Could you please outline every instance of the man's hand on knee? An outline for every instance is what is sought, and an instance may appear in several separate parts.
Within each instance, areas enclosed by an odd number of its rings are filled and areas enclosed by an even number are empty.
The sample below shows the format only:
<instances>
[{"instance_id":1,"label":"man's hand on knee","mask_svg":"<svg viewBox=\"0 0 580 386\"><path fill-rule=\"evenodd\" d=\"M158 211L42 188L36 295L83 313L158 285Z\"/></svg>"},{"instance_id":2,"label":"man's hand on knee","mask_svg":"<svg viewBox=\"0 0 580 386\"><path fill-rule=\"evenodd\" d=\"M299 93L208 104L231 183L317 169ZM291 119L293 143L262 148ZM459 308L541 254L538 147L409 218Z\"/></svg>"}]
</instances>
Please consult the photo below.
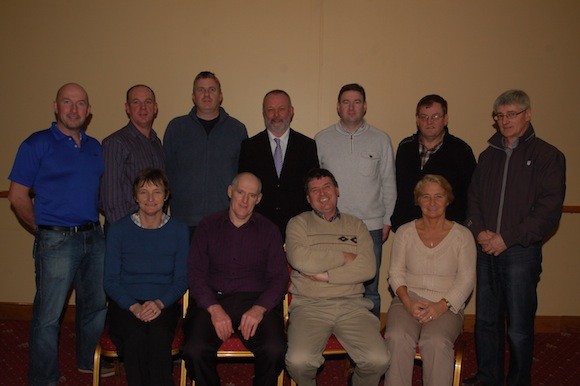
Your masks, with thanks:
<instances>
[{"instance_id":1,"label":"man's hand on knee","mask_svg":"<svg viewBox=\"0 0 580 386\"><path fill-rule=\"evenodd\" d=\"M208 311L211 316L211 320L216 332L217 336L223 341L227 340L234 332L231 320L229 316L219 304L215 304L208 307Z\"/></svg>"},{"instance_id":2,"label":"man's hand on knee","mask_svg":"<svg viewBox=\"0 0 580 386\"><path fill-rule=\"evenodd\" d=\"M267 310L261 306L255 305L247 311L242 316L240 325L238 328L245 340L248 340L249 338L254 336L260 322L262 321L263 317Z\"/></svg>"}]
</instances>

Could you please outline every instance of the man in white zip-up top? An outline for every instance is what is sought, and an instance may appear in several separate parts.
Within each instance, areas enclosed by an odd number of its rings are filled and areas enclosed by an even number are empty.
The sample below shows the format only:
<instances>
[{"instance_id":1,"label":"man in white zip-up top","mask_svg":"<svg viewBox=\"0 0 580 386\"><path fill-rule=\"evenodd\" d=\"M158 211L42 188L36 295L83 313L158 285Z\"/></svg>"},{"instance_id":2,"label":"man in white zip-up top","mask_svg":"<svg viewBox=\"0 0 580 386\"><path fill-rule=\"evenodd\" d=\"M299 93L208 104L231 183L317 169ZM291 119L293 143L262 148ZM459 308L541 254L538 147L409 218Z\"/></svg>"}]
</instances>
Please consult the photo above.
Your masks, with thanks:
<instances>
[{"instance_id":1,"label":"man in white zip-up top","mask_svg":"<svg viewBox=\"0 0 580 386\"><path fill-rule=\"evenodd\" d=\"M387 238L391 228L390 218L394 209L396 197L395 160L390 137L384 132L368 124L364 118L367 109L365 89L357 84L347 84L342 87L338 96L337 111L341 121L316 134L315 138L321 168L327 169L334 174L341 189L340 211L351 214L363 220L372 237L377 268L375 278L365 283L365 296L373 301L374 307L372 311L379 318L381 301L378 289L379 277L382 254L382 245Z\"/></svg>"}]
</instances>

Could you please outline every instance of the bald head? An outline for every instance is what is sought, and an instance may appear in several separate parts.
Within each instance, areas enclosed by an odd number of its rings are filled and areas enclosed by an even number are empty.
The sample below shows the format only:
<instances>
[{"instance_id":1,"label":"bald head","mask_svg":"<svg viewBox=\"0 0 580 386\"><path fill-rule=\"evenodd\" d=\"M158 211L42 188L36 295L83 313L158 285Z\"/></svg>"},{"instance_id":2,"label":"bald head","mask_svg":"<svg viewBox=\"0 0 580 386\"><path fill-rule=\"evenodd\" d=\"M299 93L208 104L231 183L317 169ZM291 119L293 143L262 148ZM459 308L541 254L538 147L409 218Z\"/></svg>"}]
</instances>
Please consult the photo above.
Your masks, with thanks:
<instances>
[{"instance_id":1,"label":"bald head","mask_svg":"<svg viewBox=\"0 0 580 386\"><path fill-rule=\"evenodd\" d=\"M54 105L54 111L56 116L58 128L66 135L70 135L81 130L84 126L86 120L90 113L90 108L88 95L82 86L75 83L68 83L59 88Z\"/></svg>"},{"instance_id":2,"label":"bald head","mask_svg":"<svg viewBox=\"0 0 580 386\"><path fill-rule=\"evenodd\" d=\"M254 184L257 186L257 193L261 193L262 186L261 181L258 177L253 174L249 172L242 172L235 176L231 184L232 187L237 187L240 183L242 181Z\"/></svg>"},{"instance_id":3,"label":"bald head","mask_svg":"<svg viewBox=\"0 0 580 386\"><path fill-rule=\"evenodd\" d=\"M233 180L227 191L230 200L229 217L233 224L238 227L246 223L251 218L254 208L260 201L262 197L261 190L261 182L258 177L257 177L251 173L239 173Z\"/></svg>"},{"instance_id":4,"label":"bald head","mask_svg":"<svg viewBox=\"0 0 580 386\"><path fill-rule=\"evenodd\" d=\"M60 87L57 92L56 99L57 103L60 98L62 98L63 93L64 94L65 94L69 91L75 91L79 92L83 94L88 105L89 101L88 95L85 89L80 85L76 83L67 83Z\"/></svg>"}]
</instances>

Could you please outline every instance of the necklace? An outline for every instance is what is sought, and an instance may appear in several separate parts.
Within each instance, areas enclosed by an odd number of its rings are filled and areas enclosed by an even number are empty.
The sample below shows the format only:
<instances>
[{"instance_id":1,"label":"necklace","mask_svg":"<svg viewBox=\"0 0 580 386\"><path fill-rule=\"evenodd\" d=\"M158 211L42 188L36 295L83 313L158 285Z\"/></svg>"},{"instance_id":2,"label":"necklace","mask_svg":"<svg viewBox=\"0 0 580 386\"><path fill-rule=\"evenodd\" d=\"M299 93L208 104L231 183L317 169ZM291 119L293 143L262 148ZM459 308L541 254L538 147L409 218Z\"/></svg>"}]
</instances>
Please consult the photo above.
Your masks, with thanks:
<instances>
[{"instance_id":1,"label":"necklace","mask_svg":"<svg viewBox=\"0 0 580 386\"><path fill-rule=\"evenodd\" d=\"M432 242L430 242L430 247L434 247L434 243Z\"/></svg>"}]
</instances>

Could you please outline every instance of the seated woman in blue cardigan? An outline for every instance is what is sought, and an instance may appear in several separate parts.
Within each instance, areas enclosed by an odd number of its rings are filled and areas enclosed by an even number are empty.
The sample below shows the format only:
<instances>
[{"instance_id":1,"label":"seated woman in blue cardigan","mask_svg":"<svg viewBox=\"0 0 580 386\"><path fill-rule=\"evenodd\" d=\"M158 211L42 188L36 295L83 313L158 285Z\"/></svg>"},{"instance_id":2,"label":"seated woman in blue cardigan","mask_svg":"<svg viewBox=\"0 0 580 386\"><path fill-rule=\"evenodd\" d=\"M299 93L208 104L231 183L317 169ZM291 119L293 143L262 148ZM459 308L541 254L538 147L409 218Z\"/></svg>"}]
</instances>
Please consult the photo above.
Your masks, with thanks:
<instances>
[{"instance_id":1,"label":"seated woman in blue cardigan","mask_svg":"<svg viewBox=\"0 0 580 386\"><path fill-rule=\"evenodd\" d=\"M118 354L124 361L128 385L173 385L171 347L180 313L178 301L187 289L187 256L189 247L187 226L163 213L164 205L169 195L168 178L161 169L145 169L140 172L133 185L135 199L139 207L138 211L123 218L111 225L107 235L107 244L105 260L104 286L110 300L107 318L112 341L117 347Z\"/></svg>"}]
</instances>

